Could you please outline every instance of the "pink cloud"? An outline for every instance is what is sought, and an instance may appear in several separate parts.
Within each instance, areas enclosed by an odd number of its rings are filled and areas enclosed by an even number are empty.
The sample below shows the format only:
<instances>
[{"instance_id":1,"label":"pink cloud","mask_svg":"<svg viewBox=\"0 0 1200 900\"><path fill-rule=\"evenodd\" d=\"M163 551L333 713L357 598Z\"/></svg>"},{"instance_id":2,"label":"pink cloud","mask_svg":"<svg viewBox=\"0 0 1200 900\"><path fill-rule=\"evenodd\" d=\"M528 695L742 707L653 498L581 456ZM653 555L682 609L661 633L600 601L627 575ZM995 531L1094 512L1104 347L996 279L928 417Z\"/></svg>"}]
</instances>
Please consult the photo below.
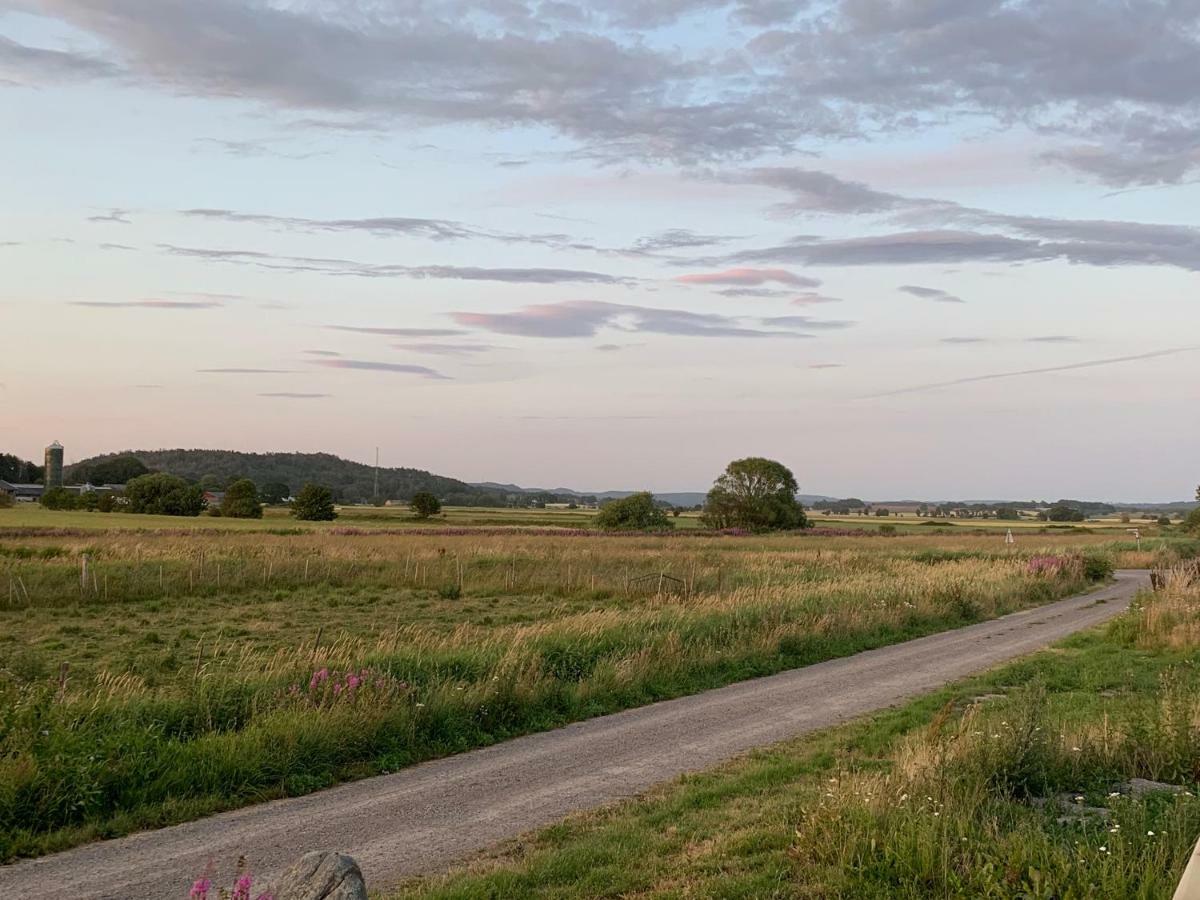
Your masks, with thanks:
<instances>
[{"instance_id":1,"label":"pink cloud","mask_svg":"<svg viewBox=\"0 0 1200 900\"><path fill-rule=\"evenodd\" d=\"M774 268L753 268L737 267L717 272L688 274L676 277L674 281L685 284L757 286L769 283L775 283L798 287L817 287L821 282L817 279L797 275L787 270Z\"/></svg>"}]
</instances>

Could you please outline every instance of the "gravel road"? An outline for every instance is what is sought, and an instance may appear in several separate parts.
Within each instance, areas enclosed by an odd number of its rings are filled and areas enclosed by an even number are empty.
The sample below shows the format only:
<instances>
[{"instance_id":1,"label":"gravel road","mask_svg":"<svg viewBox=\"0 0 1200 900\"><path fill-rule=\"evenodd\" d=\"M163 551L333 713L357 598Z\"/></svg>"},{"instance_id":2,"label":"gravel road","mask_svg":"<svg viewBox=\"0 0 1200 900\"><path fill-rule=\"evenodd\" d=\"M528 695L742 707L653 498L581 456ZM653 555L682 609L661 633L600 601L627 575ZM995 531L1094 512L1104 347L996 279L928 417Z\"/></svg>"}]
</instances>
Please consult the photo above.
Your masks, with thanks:
<instances>
[{"instance_id":1,"label":"gravel road","mask_svg":"<svg viewBox=\"0 0 1200 900\"><path fill-rule=\"evenodd\" d=\"M410 875L440 870L473 852L579 811L611 803L684 773L707 768L746 751L884 708L1039 648L1117 615L1149 580L1145 572L1120 571L1115 583L1098 591L976 625L604 717L292 799L276 801L177 826L85 846L48 857L0 867L0 898L143 898L180 900L211 859L220 873L231 873L239 855L246 854L255 872L269 879L306 850L328 848L346 851L358 860L371 887L377 890Z\"/></svg>"}]
</instances>

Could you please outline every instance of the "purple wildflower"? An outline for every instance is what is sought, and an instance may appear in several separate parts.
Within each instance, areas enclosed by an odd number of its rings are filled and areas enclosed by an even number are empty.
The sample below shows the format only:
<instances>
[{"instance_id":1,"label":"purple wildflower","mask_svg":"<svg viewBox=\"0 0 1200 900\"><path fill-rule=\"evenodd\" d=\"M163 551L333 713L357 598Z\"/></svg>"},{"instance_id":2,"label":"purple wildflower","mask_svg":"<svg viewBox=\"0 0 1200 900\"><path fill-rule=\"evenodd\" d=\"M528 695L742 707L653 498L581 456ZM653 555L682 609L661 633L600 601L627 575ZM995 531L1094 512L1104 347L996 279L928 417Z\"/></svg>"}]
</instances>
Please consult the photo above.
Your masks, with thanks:
<instances>
[{"instance_id":1,"label":"purple wildflower","mask_svg":"<svg viewBox=\"0 0 1200 900\"><path fill-rule=\"evenodd\" d=\"M195 881L189 893L189 897L193 900L207 900L209 890L211 889L211 880L208 878L200 878Z\"/></svg>"}]
</instances>

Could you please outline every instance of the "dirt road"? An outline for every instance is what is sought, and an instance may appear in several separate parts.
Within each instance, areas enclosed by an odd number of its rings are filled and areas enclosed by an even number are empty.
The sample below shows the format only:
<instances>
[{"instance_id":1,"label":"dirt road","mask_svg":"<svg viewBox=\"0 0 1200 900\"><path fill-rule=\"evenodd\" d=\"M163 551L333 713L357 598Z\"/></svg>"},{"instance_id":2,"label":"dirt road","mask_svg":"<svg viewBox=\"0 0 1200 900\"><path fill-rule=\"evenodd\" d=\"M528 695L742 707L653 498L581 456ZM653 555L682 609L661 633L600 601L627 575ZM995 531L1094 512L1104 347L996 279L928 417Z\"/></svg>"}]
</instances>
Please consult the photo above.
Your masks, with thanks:
<instances>
[{"instance_id":1,"label":"dirt road","mask_svg":"<svg viewBox=\"0 0 1200 900\"><path fill-rule=\"evenodd\" d=\"M246 854L255 872L270 878L306 850L328 848L346 851L358 860L373 890L414 874L437 870L479 849L579 811L610 803L686 772L703 769L748 750L831 725L897 703L1045 645L1117 615L1148 578L1145 572L1121 571L1114 584L1099 591L987 622L691 696L611 715L301 797L264 804L191 823L83 847L48 857L0 868L0 898L185 898L191 882L212 860L220 873L231 872L239 855Z\"/></svg>"}]
</instances>

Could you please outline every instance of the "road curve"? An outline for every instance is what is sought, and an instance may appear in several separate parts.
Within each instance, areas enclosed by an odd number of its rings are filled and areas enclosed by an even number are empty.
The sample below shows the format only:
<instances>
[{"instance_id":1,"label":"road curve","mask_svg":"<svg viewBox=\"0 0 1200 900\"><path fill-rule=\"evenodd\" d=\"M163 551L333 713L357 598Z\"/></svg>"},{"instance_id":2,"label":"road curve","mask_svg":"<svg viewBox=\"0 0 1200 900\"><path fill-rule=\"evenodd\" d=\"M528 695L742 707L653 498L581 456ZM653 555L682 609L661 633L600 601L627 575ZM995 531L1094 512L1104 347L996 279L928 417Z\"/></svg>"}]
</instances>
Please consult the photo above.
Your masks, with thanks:
<instances>
[{"instance_id":1,"label":"road curve","mask_svg":"<svg viewBox=\"0 0 1200 900\"><path fill-rule=\"evenodd\" d=\"M335 848L355 856L373 890L409 876L439 870L475 851L576 812L620 800L683 773L707 768L746 751L881 709L1039 648L1117 615L1149 580L1145 572L1119 571L1115 583L1098 591L970 626L702 693L598 718L301 797L275 801L189 823L94 844L0 868L0 897L180 900L211 861L217 872L230 873L243 853L259 876L274 877L305 850Z\"/></svg>"}]
</instances>

